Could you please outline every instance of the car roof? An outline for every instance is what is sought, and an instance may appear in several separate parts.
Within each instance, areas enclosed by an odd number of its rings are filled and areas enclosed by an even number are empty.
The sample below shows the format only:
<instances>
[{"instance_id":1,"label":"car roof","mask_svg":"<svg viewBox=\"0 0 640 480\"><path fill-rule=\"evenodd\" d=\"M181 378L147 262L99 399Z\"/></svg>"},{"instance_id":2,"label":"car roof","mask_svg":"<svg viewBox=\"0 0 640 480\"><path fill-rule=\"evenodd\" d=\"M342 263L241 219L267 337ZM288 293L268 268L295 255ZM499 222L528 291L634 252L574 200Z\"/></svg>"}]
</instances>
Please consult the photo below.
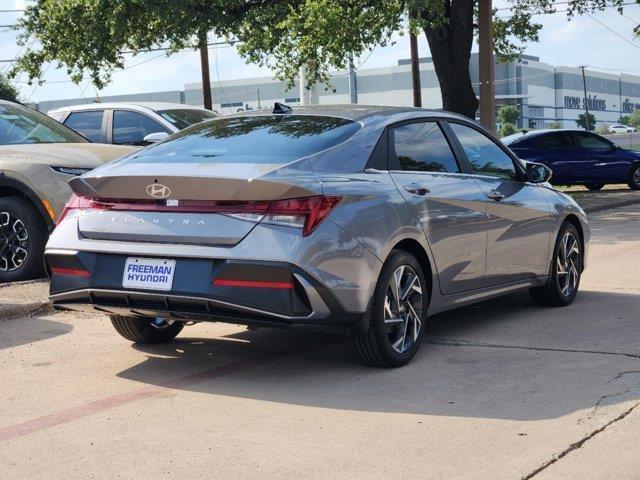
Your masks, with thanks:
<instances>
[{"instance_id":1,"label":"car roof","mask_svg":"<svg viewBox=\"0 0 640 480\"><path fill-rule=\"evenodd\" d=\"M336 104L334 105L291 106L291 115L301 115L328 116L342 118L357 121L361 121L368 118L393 115L396 114L416 114L414 115L407 115L418 117L428 115L451 118L462 119L471 121L469 118L453 113L435 109L430 109L396 106L351 104ZM236 117L273 115L273 107L245 111L227 115L227 117Z\"/></svg>"},{"instance_id":2,"label":"car roof","mask_svg":"<svg viewBox=\"0 0 640 480\"><path fill-rule=\"evenodd\" d=\"M542 129L523 131L502 138L501 141L508 145L518 140L526 138L530 138L536 136L553 133L560 132L581 133L585 133L585 129L575 128L566 128L562 129ZM596 133L594 132L587 132L590 133Z\"/></svg>"},{"instance_id":3,"label":"car roof","mask_svg":"<svg viewBox=\"0 0 640 480\"><path fill-rule=\"evenodd\" d=\"M56 109L50 110L50 113L57 112L102 109L106 108L110 109L125 108L137 110L140 109L146 109L155 111L160 110L174 110L178 109L193 110L205 110L201 107L177 103L161 102L95 102L97 103L81 104L61 107Z\"/></svg>"}]
</instances>

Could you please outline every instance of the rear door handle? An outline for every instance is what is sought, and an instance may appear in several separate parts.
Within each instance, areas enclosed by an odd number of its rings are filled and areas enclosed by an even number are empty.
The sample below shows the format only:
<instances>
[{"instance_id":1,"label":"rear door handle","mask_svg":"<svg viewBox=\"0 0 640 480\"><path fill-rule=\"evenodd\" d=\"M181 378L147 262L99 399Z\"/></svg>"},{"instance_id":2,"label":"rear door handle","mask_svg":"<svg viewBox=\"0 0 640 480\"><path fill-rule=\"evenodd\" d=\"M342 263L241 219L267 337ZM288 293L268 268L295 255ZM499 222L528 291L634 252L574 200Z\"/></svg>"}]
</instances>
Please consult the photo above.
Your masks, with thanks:
<instances>
[{"instance_id":1,"label":"rear door handle","mask_svg":"<svg viewBox=\"0 0 640 480\"><path fill-rule=\"evenodd\" d=\"M403 188L407 191L414 194L421 195L421 196L427 194L425 193L429 193L429 189L423 185L422 185L415 183L410 183L412 184L403 185Z\"/></svg>"},{"instance_id":2,"label":"rear door handle","mask_svg":"<svg viewBox=\"0 0 640 480\"><path fill-rule=\"evenodd\" d=\"M498 202L506 198L505 195L495 191L490 191L485 194L488 198L497 202Z\"/></svg>"}]
</instances>

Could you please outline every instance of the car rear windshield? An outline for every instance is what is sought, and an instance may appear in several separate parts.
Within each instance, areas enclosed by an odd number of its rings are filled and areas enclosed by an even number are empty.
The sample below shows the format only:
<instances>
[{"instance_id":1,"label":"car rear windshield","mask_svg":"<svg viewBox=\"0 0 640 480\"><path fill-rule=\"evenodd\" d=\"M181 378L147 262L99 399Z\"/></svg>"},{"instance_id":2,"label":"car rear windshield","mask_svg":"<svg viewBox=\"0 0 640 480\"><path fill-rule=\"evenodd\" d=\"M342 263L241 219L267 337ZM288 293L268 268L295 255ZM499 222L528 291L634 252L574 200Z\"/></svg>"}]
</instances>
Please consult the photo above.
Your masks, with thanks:
<instances>
[{"instance_id":1,"label":"car rear windshield","mask_svg":"<svg viewBox=\"0 0 640 480\"><path fill-rule=\"evenodd\" d=\"M168 140L144 150L124 161L128 163L160 162L173 163L268 163L283 164L318 152L343 142L350 137L360 128L360 124L346 119L322 116L291 115L257 116L224 118L197 125L174 135Z\"/></svg>"},{"instance_id":2,"label":"car rear windshield","mask_svg":"<svg viewBox=\"0 0 640 480\"><path fill-rule=\"evenodd\" d=\"M85 138L51 118L34 110L17 104L5 103L0 103L0 145L54 143L83 143L88 142Z\"/></svg>"},{"instance_id":3,"label":"car rear windshield","mask_svg":"<svg viewBox=\"0 0 640 480\"><path fill-rule=\"evenodd\" d=\"M155 112L175 126L178 130L182 130L190 126L206 120L212 119L217 117L216 113L203 109L173 109L169 110L159 110Z\"/></svg>"}]
</instances>

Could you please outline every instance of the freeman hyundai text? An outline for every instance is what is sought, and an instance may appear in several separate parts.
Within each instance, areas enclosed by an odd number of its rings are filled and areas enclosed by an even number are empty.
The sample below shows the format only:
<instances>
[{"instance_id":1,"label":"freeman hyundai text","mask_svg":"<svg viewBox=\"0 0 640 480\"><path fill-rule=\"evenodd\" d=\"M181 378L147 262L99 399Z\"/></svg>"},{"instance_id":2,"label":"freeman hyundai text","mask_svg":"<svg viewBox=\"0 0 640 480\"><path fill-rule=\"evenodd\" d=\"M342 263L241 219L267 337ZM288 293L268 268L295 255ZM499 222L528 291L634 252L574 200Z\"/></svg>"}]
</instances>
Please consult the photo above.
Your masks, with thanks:
<instances>
[{"instance_id":1,"label":"freeman hyundai text","mask_svg":"<svg viewBox=\"0 0 640 480\"><path fill-rule=\"evenodd\" d=\"M70 181L74 193L45 250L53 305L59 309L108 313L117 332L133 342L163 343L172 340L189 321L219 321L258 326L313 328L350 334L356 354L367 364L390 367L406 364L419 348L429 315L526 288L537 303L550 306L566 306L575 299L584 267L590 233L584 213L573 200L549 187L550 170L544 165L520 162L507 148L468 119L446 112L394 107L356 106L290 107L277 103L274 109L249 112L205 122Z\"/></svg>"}]
</instances>

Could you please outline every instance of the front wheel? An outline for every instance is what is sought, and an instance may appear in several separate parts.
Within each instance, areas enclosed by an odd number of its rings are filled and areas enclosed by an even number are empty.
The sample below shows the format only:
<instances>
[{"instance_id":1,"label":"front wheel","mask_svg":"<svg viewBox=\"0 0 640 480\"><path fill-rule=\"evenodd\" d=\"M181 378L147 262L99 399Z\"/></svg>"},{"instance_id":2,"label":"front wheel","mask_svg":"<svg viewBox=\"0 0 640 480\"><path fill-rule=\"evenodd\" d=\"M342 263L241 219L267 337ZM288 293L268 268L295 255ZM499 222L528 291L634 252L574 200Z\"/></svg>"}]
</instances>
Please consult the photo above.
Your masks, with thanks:
<instances>
[{"instance_id":1,"label":"front wheel","mask_svg":"<svg viewBox=\"0 0 640 480\"><path fill-rule=\"evenodd\" d=\"M604 186L606 184L588 184L590 185L585 185L588 190L594 191L601 190Z\"/></svg>"},{"instance_id":2,"label":"front wheel","mask_svg":"<svg viewBox=\"0 0 640 480\"><path fill-rule=\"evenodd\" d=\"M629 174L629 180L628 184L631 189L635 190L639 190L640 188L640 164L633 166Z\"/></svg>"},{"instance_id":3,"label":"front wheel","mask_svg":"<svg viewBox=\"0 0 640 480\"><path fill-rule=\"evenodd\" d=\"M383 266L374 294L369 330L365 335L352 338L353 349L361 361L368 365L380 367L399 367L409 362L418 350L424 333L427 315L428 298L427 285L423 269L415 258L406 252L397 250L393 252Z\"/></svg>"},{"instance_id":4,"label":"front wheel","mask_svg":"<svg viewBox=\"0 0 640 480\"><path fill-rule=\"evenodd\" d=\"M31 203L24 198L16 196L0 197L0 283L32 279L39 276L43 273L43 255L47 237L47 228L39 213Z\"/></svg>"},{"instance_id":5,"label":"front wheel","mask_svg":"<svg viewBox=\"0 0 640 480\"><path fill-rule=\"evenodd\" d=\"M153 318L141 317L132 317L126 316L114 315L110 317L115 330L123 337L135 343L156 344L169 342L175 338L185 325L181 322L176 322L158 317Z\"/></svg>"},{"instance_id":6,"label":"front wheel","mask_svg":"<svg viewBox=\"0 0 640 480\"><path fill-rule=\"evenodd\" d=\"M540 287L530 288L530 293L534 301L540 305L557 307L566 306L573 302L577 294L583 267L583 253L579 235L575 226L569 222L565 222L560 229L555 246L552 260L551 273L546 284Z\"/></svg>"}]
</instances>

